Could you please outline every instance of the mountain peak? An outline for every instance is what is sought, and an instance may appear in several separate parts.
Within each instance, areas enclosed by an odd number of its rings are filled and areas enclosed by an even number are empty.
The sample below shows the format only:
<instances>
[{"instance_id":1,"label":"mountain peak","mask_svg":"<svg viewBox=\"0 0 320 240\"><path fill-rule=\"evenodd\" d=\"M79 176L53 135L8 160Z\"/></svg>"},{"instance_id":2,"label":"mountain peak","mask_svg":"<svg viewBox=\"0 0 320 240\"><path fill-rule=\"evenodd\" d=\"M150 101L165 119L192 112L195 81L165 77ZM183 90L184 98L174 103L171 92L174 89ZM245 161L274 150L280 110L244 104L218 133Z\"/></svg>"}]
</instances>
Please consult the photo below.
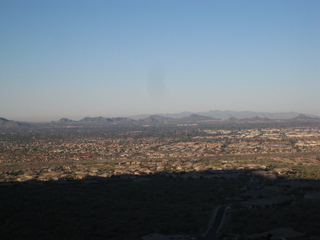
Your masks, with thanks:
<instances>
[{"instance_id":1,"label":"mountain peak","mask_svg":"<svg viewBox=\"0 0 320 240\"><path fill-rule=\"evenodd\" d=\"M163 123L167 121L168 119L168 118L157 115L152 115L144 119L143 120L143 121L148 122L161 122Z\"/></svg>"},{"instance_id":2,"label":"mountain peak","mask_svg":"<svg viewBox=\"0 0 320 240\"><path fill-rule=\"evenodd\" d=\"M74 121L68 118L62 118L56 122L61 123L67 123L74 122Z\"/></svg>"},{"instance_id":3,"label":"mountain peak","mask_svg":"<svg viewBox=\"0 0 320 240\"><path fill-rule=\"evenodd\" d=\"M303 114L301 114L297 115L294 119L313 119L311 117L307 117L307 116Z\"/></svg>"},{"instance_id":4,"label":"mountain peak","mask_svg":"<svg viewBox=\"0 0 320 240\"><path fill-rule=\"evenodd\" d=\"M80 121L87 122L101 122L106 120L107 119L101 116L99 117L86 117L80 120Z\"/></svg>"}]
</instances>

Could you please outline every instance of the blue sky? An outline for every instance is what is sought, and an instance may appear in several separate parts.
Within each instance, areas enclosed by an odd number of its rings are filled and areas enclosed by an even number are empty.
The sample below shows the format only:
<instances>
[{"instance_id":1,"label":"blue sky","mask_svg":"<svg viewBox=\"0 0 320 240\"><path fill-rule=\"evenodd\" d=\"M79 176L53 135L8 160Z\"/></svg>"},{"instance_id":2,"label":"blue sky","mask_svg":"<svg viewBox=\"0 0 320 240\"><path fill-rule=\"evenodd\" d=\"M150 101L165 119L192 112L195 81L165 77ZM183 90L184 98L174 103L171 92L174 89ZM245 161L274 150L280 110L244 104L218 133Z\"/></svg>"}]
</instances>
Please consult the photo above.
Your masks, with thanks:
<instances>
[{"instance_id":1,"label":"blue sky","mask_svg":"<svg viewBox=\"0 0 320 240\"><path fill-rule=\"evenodd\" d=\"M88 116L98 116L111 117L141 114L172 113L185 111L232 110L239 111L244 110L274 112L296 111L308 114L320 115L320 1L273 0L269 1L209 1L147 0L141 1L108 0L75 1L49 0L30 1L2 0L0 4L0 116L15 120L35 121L56 120L62 117L78 119Z\"/></svg>"}]
</instances>

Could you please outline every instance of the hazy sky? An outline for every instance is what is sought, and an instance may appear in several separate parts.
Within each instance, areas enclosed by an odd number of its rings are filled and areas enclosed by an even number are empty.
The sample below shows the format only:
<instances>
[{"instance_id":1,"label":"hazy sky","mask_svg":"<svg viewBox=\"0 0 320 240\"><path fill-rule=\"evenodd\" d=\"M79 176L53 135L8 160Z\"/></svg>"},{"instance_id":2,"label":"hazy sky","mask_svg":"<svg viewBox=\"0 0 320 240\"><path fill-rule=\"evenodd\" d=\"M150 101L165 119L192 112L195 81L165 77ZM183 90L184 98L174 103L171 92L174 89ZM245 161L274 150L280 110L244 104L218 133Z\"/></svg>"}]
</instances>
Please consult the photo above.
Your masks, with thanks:
<instances>
[{"instance_id":1,"label":"hazy sky","mask_svg":"<svg viewBox=\"0 0 320 240\"><path fill-rule=\"evenodd\" d=\"M140 0L83 0L49 0L29 1L0 0L0 117L16 120L57 120L62 117L78 119L88 116L102 116L106 117L127 116L138 114L170 113L186 111L197 112L211 110L244 110L274 112L292 111L320 115L320 1L269 0L237 1Z\"/></svg>"}]
</instances>

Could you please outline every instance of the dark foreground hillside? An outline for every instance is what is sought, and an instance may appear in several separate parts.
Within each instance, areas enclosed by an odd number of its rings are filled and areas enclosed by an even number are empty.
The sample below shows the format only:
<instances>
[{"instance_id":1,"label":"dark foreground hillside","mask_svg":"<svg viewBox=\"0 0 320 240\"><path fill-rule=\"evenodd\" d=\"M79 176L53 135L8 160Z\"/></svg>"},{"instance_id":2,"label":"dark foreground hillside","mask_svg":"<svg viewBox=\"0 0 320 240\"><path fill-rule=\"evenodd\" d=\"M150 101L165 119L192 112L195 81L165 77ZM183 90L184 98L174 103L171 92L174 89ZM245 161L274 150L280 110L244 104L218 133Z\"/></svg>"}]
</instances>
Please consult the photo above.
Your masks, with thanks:
<instances>
[{"instance_id":1,"label":"dark foreground hillside","mask_svg":"<svg viewBox=\"0 0 320 240\"><path fill-rule=\"evenodd\" d=\"M294 201L287 205L260 211L247 210L240 205L244 195L243 188L248 185L250 173L244 171L239 178L190 179L176 178L154 175L135 178L125 175L108 178L93 177L81 180L61 180L45 182L34 180L14 184L2 183L0 189L0 231L1 239L126 239L139 239L143 236L153 233L168 234L187 234L200 239L205 232L213 209L222 204L228 204L232 207L228 215L228 221L223 231L228 235L233 234L243 236L247 234L265 231L280 227L292 227L296 230L310 236L320 235L320 207L318 201L304 201L302 191L295 191ZM275 182L264 181L265 189L281 183L282 179ZM316 186L318 183L306 180L306 183Z\"/></svg>"},{"instance_id":2,"label":"dark foreground hillside","mask_svg":"<svg viewBox=\"0 0 320 240\"><path fill-rule=\"evenodd\" d=\"M0 233L3 239L138 239L142 236L156 232L168 234L186 233L193 235L198 235L206 229L213 206L217 203L223 202L229 191L235 191L226 183L222 183L216 180L199 180L199 181L184 179L177 180L164 177L154 177L142 182L135 182L131 179L103 179L91 181L75 180L68 182L23 183L1 187L0 192L0 209L1 213L0 222L1 226Z\"/></svg>"}]
</instances>

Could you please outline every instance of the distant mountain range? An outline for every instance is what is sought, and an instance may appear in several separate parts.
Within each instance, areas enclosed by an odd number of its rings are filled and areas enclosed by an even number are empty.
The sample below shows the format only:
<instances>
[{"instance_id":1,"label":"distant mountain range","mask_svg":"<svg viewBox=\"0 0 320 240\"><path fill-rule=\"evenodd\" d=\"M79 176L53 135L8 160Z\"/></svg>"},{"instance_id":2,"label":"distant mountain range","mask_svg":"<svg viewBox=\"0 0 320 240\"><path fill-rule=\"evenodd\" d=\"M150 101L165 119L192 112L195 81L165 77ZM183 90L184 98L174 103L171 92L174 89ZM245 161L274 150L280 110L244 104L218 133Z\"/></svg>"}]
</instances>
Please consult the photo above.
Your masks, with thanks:
<instances>
[{"instance_id":1,"label":"distant mountain range","mask_svg":"<svg viewBox=\"0 0 320 240\"><path fill-rule=\"evenodd\" d=\"M149 123L175 124L184 123L208 122L235 122L233 123L240 122L248 122L246 123L255 122L273 122L278 120L287 121L293 121L310 120L314 119L315 120L320 120L320 118L316 118L310 117L307 116L302 114L298 114L296 117L287 119L272 119L264 117L264 118L257 116L246 118L238 119L240 118L231 117L227 119L221 119L204 116L203 116L196 114L192 114L190 115L185 117L175 118L171 118L158 115L152 115L147 117L143 119L135 120L131 120L137 122L144 123L148 124Z\"/></svg>"},{"instance_id":2,"label":"distant mountain range","mask_svg":"<svg viewBox=\"0 0 320 240\"><path fill-rule=\"evenodd\" d=\"M210 110L212 111L202 112L185 112L169 114L157 114L157 115L168 118L178 118L187 117L193 114L217 119L226 119L233 118L242 119L256 117L272 119L291 119L296 117L302 113L294 112L288 112L272 113L264 112L242 111L233 111L225 110L227 111L214 110ZM129 118L136 119L143 119L149 116L150 115L134 115L136 116L132 116ZM319 116L313 115L304 114L305 116L315 118L319 118Z\"/></svg>"},{"instance_id":3,"label":"distant mountain range","mask_svg":"<svg viewBox=\"0 0 320 240\"><path fill-rule=\"evenodd\" d=\"M104 117L86 117L78 121L73 120L66 118L62 118L57 121L52 121L51 124L56 124L87 125L100 125L109 124L136 124L140 125L157 124L180 124L202 122L226 122L224 123L233 122L271 122L277 120L286 120L290 121L293 120L300 121L313 119L319 121L320 117L313 115L305 115L297 112L275 113L244 111L239 112L233 111L223 111L216 110L212 111L196 113L186 112L172 114L144 115L133 116L129 118L123 117L108 118ZM11 127L26 126L37 125L36 123L32 124L10 120L4 118L0 118L0 127Z\"/></svg>"},{"instance_id":4,"label":"distant mountain range","mask_svg":"<svg viewBox=\"0 0 320 240\"><path fill-rule=\"evenodd\" d=\"M219 121L228 122L268 122L276 120L275 116L282 116L282 118L278 118L276 119L289 120L320 119L320 118L315 118L301 114L297 113L288 113L271 115L266 113L262 114L251 112L247 112L247 115L243 112L233 112L229 111L223 115L221 111L212 111L214 116L225 116L222 118L215 118L208 116L201 115L193 113L189 115L185 116L184 115L189 113L174 114L142 115L145 117L141 119L141 114L140 118L134 117L130 118L120 117L115 118L95 117L86 117L78 121L74 121L70 119L64 118L57 121L51 122L53 123L70 124L68 123L87 124L94 124L119 123L146 124L175 124L184 123L207 122ZM273 117L273 119L266 117L266 115Z\"/></svg>"}]
</instances>

